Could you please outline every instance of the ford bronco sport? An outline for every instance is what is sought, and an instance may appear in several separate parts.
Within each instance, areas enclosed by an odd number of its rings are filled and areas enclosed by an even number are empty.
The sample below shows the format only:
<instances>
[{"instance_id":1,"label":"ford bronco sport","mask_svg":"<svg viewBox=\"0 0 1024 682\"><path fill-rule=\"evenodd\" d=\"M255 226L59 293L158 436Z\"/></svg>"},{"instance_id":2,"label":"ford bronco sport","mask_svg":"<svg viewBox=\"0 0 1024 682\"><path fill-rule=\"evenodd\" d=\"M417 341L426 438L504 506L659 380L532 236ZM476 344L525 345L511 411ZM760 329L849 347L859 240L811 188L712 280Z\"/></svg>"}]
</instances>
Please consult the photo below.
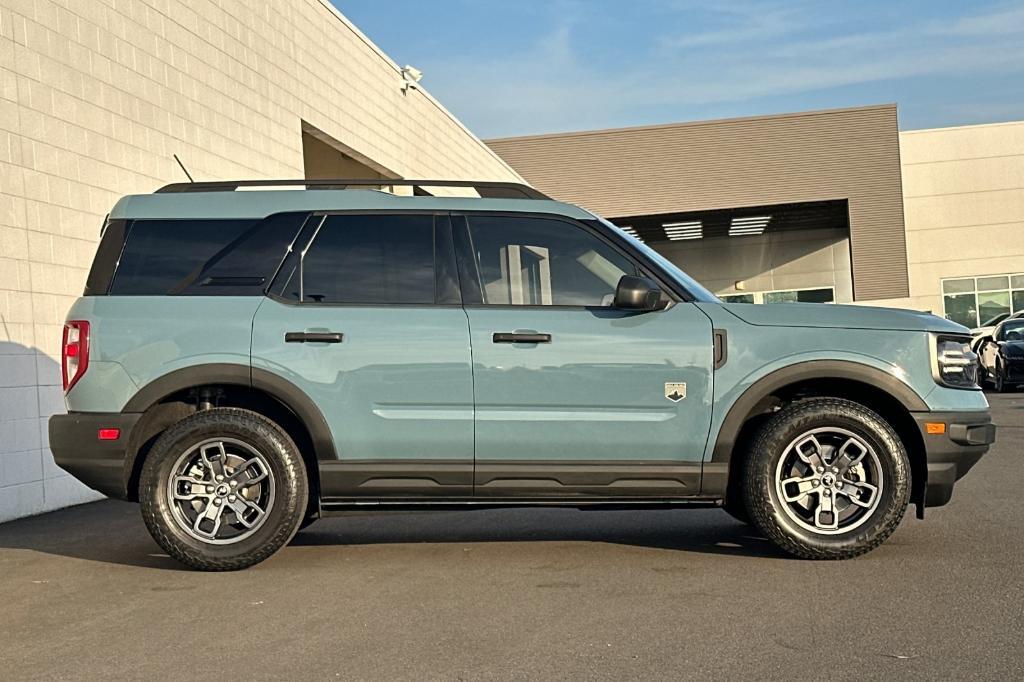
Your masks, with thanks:
<instances>
[{"instance_id":1,"label":"ford bronco sport","mask_svg":"<svg viewBox=\"0 0 1024 682\"><path fill-rule=\"evenodd\" d=\"M987 450L995 435L965 328L932 315L903 310L807 303L760 306L722 302L654 251L606 221L519 184L386 180L403 191L385 192L381 180L187 183L119 201L107 220L83 296L73 304L63 335L63 374L68 413L50 419L50 445L59 466L110 497L138 501L151 535L172 557L201 570L235 570L265 560L317 517L357 509L461 509L529 505L586 508L721 506L797 557L839 559L867 553L891 535L907 509L946 504L955 484Z\"/></svg>"}]
</instances>

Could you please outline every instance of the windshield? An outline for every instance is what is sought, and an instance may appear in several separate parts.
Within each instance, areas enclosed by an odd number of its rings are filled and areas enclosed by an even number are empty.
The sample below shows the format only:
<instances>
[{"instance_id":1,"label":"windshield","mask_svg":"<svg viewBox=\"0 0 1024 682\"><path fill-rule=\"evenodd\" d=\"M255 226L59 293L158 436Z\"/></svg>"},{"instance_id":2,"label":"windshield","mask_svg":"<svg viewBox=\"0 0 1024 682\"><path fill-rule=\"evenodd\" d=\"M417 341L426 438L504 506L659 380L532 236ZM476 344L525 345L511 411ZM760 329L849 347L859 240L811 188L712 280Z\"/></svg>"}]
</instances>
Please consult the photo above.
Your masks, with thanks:
<instances>
[{"instance_id":1,"label":"windshield","mask_svg":"<svg viewBox=\"0 0 1024 682\"><path fill-rule=\"evenodd\" d=\"M649 259L654 262L663 270L682 285L693 297L696 302L722 302L716 296L666 258L643 242L635 238L604 218L595 215L596 219L602 224L611 228L617 233L628 240Z\"/></svg>"},{"instance_id":2,"label":"windshield","mask_svg":"<svg viewBox=\"0 0 1024 682\"><path fill-rule=\"evenodd\" d=\"M1024 340L1024 319L1005 322L1000 328L998 333L997 340L1002 341L1020 341Z\"/></svg>"}]
</instances>

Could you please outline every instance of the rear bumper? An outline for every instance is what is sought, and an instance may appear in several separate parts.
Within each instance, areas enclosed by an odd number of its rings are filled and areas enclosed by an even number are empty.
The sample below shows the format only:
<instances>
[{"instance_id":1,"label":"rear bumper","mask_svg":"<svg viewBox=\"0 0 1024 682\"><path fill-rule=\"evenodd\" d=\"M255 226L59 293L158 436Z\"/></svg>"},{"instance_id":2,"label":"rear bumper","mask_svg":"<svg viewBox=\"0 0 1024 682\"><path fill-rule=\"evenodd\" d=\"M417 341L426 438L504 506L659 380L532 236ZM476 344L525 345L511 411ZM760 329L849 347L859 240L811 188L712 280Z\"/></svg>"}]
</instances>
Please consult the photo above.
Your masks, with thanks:
<instances>
[{"instance_id":1,"label":"rear bumper","mask_svg":"<svg viewBox=\"0 0 1024 682\"><path fill-rule=\"evenodd\" d=\"M923 491L918 491L917 500L922 501L926 507L942 506L949 502L955 483L967 473L987 451L995 439L995 429L989 410L973 410L975 411L913 413L913 417L921 433L924 444L927 463L927 478ZM943 424L943 433L929 433L927 424Z\"/></svg>"},{"instance_id":2,"label":"rear bumper","mask_svg":"<svg viewBox=\"0 0 1024 682\"><path fill-rule=\"evenodd\" d=\"M128 457L128 444L135 425L142 415L134 413L71 413L51 416L48 425L50 447L56 464L90 487L110 497L121 499L128 499L128 484L131 473L131 464ZM120 437L116 440L98 440L98 430L111 428L120 429Z\"/></svg>"}]
</instances>

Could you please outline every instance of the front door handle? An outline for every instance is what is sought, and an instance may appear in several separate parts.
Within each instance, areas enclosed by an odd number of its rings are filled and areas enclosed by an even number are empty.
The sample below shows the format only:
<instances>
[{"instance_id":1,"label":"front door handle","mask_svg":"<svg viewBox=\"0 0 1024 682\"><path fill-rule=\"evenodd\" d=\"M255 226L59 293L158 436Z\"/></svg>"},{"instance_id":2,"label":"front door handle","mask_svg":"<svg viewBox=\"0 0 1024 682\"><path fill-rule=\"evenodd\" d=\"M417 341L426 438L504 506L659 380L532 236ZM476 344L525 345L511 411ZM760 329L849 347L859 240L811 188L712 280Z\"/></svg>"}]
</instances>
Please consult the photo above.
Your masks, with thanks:
<instances>
[{"instance_id":1,"label":"front door handle","mask_svg":"<svg viewBox=\"0 0 1024 682\"><path fill-rule=\"evenodd\" d=\"M551 335L546 333L493 333L493 343L551 343Z\"/></svg>"},{"instance_id":2,"label":"front door handle","mask_svg":"<svg viewBox=\"0 0 1024 682\"><path fill-rule=\"evenodd\" d=\"M342 343L344 334L336 332L287 332L285 335L285 342L290 343L305 343L309 342L324 343Z\"/></svg>"}]
</instances>

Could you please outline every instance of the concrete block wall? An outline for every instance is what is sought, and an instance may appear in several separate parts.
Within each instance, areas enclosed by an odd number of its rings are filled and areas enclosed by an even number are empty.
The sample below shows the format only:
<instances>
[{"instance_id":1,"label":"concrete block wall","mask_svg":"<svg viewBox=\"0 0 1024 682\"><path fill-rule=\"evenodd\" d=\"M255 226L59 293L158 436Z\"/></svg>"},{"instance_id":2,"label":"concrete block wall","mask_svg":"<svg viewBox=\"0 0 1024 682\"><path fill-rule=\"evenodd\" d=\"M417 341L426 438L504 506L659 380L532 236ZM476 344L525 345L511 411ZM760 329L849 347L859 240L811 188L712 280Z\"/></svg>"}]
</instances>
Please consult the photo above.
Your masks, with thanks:
<instances>
[{"instance_id":1,"label":"concrete block wall","mask_svg":"<svg viewBox=\"0 0 1024 682\"><path fill-rule=\"evenodd\" d=\"M98 497L56 468L47 448L46 418L64 408L60 385L59 346L65 311L82 290L104 216L120 195L151 191L166 183L185 179L171 155L179 154L197 180L243 177L303 177L302 122L338 142L345 152L389 176L518 180L518 176L423 89L402 93L400 68L325 0L0 0L0 521Z\"/></svg>"}]
</instances>

